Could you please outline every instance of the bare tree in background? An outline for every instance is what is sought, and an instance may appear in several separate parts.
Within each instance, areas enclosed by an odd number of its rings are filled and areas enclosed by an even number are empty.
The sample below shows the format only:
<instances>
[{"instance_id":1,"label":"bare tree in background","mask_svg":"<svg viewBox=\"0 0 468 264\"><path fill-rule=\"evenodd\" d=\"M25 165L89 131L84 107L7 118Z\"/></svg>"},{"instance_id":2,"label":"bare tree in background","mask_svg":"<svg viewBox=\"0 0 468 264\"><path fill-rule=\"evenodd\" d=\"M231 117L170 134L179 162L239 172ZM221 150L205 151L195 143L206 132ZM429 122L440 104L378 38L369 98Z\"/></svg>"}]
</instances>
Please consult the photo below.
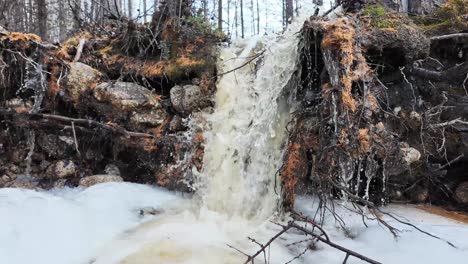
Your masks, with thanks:
<instances>
[{"instance_id":1,"label":"bare tree in background","mask_svg":"<svg viewBox=\"0 0 468 264\"><path fill-rule=\"evenodd\" d=\"M130 18L134 17L132 15L132 8L133 8L132 4L132 0L127 0L128 2L127 1L128 5L128 18L132 19Z\"/></svg>"},{"instance_id":2,"label":"bare tree in background","mask_svg":"<svg viewBox=\"0 0 468 264\"><path fill-rule=\"evenodd\" d=\"M294 7L293 0L285 0L285 12L286 24L290 23L294 15Z\"/></svg>"},{"instance_id":3,"label":"bare tree in background","mask_svg":"<svg viewBox=\"0 0 468 264\"><path fill-rule=\"evenodd\" d=\"M243 5L243 0L240 0L240 11L241 27L241 37L244 38L245 36L244 20Z\"/></svg>"},{"instance_id":4,"label":"bare tree in background","mask_svg":"<svg viewBox=\"0 0 468 264\"><path fill-rule=\"evenodd\" d=\"M147 23L147 10L148 12L147 8L147 4L146 0L141 1L143 2L143 9L144 23Z\"/></svg>"},{"instance_id":5,"label":"bare tree in background","mask_svg":"<svg viewBox=\"0 0 468 264\"><path fill-rule=\"evenodd\" d=\"M221 0L219 0L218 5L218 30L221 31L223 30L223 24L222 26L223 20L223 1Z\"/></svg>"},{"instance_id":6,"label":"bare tree in background","mask_svg":"<svg viewBox=\"0 0 468 264\"><path fill-rule=\"evenodd\" d=\"M48 39L48 34L47 15L47 5L46 0L36 0L37 8L37 12L38 28L38 34L41 38L45 40Z\"/></svg>"}]
</instances>

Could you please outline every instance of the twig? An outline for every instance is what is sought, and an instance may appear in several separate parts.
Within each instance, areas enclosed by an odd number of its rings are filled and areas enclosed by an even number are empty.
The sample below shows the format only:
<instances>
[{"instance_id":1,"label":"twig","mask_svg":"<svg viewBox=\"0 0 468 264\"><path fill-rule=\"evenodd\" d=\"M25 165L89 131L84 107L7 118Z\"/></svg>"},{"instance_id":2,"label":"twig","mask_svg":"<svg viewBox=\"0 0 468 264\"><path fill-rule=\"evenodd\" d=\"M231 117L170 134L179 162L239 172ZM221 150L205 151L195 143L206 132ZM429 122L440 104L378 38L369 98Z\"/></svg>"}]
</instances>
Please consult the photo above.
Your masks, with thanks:
<instances>
[{"instance_id":1,"label":"twig","mask_svg":"<svg viewBox=\"0 0 468 264\"><path fill-rule=\"evenodd\" d=\"M72 131L74 139L75 148L78 154L78 156L81 156L81 154L78 147L78 142L76 134L75 125L74 127L74 122L71 122L72 127Z\"/></svg>"},{"instance_id":2,"label":"twig","mask_svg":"<svg viewBox=\"0 0 468 264\"><path fill-rule=\"evenodd\" d=\"M241 65L240 66L233 69L219 74L213 77L213 78L220 77L224 75L228 74L237 70L241 68L242 68L250 63L260 57L264 54L266 50L263 50L263 51L259 53L251 59Z\"/></svg>"},{"instance_id":3,"label":"twig","mask_svg":"<svg viewBox=\"0 0 468 264\"><path fill-rule=\"evenodd\" d=\"M289 225L285 227L284 226L283 230L282 230L274 236L258 251L253 255L252 256L248 256L248 258L244 263L244 264L248 264L250 262L256 257L263 252L264 252L267 247L279 237L290 229L292 227Z\"/></svg>"}]
</instances>

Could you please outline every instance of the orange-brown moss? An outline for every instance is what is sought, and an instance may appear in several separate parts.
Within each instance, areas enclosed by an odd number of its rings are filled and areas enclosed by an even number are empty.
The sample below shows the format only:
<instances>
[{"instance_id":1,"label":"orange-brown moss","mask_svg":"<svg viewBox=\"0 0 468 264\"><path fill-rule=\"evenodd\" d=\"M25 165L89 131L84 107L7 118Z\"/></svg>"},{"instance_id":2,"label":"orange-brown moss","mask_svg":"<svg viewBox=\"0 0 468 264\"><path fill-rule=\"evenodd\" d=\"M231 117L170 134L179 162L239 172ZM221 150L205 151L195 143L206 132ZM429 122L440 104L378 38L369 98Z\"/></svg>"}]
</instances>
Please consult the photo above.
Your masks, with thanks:
<instances>
[{"instance_id":1,"label":"orange-brown moss","mask_svg":"<svg viewBox=\"0 0 468 264\"><path fill-rule=\"evenodd\" d=\"M361 81L366 78L370 70L367 65L365 59L361 53L356 50L355 34L356 36L355 25L348 19L339 19L334 22L325 24L323 28L324 32L321 44L322 48L334 57L339 59L339 87L341 98L342 105L348 110L352 112L356 111L358 103L352 94L353 83L357 81Z\"/></svg>"}]
</instances>

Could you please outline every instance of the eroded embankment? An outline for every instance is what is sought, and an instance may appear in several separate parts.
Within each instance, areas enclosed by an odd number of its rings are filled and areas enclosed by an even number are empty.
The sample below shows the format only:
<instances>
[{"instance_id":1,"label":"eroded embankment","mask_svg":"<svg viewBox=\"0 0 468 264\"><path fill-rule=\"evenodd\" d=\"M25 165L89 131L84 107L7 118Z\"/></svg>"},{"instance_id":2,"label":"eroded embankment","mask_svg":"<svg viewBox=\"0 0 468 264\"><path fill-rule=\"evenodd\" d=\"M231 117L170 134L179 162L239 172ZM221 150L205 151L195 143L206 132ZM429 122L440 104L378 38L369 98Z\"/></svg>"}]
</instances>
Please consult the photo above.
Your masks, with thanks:
<instances>
[{"instance_id":1,"label":"eroded embankment","mask_svg":"<svg viewBox=\"0 0 468 264\"><path fill-rule=\"evenodd\" d=\"M86 186L105 181L126 181L156 184L172 189L190 191L191 167L201 168L203 149L203 137L198 124L204 123L199 112L210 110L216 77L216 44L222 36L212 31L207 25L188 16L183 19L176 19L156 11L152 22L144 25L123 19L112 21L104 28L96 27L90 32L83 32L60 45L54 45L42 42L37 36L1 30L0 35L1 90L0 99L0 187L45 188L82 185ZM189 123L188 115L194 116Z\"/></svg>"},{"instance_id":2,"label":"eroded embankment","mask_svg":"<svg viewBox=\"0 0 468 264\"><path fill-rule=\"evenodd\" d=\"M466 118L468 109L464 103L468 97L464 88L468 69L466 47L457 54L448 51L461 43L462 39L429 39L406 15L393 12L378 6L370 6L354 14L347 14L332 21L315 17L306 23L302 32L303 48L299 75L302 82L297 89L297 99L302 106L294 115L294 121L290 128L289 143L280 174L285 188L285 205L292 206L295 192L313 192L324 199L341 198L360 203L384 204L388 202L409 201L418 203L429 202L459 209L467 209L467 185L468 177L466 173L468 136Z\"/></svg>"}]
</instances>

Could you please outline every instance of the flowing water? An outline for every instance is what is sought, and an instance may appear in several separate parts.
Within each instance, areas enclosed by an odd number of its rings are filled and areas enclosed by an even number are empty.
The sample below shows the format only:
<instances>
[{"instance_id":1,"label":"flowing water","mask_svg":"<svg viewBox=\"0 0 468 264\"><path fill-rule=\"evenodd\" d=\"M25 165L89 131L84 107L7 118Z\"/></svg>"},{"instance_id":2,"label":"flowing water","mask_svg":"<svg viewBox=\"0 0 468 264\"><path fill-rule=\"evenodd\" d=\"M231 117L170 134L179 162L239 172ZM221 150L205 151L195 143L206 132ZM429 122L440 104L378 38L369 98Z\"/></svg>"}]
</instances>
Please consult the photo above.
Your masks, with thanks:
<instances>
[{"instance_id":1,"label":"flowing water","mask_svg":"<svg viewBox=\"0 0 468 264\"><path fill-rule=\"evenodd\" d=\"M130 231L110 245L100 254L94 263L242 263L246 257L227 245L251 254L258 250L258 246L248 240L249 236L264 242L277 232L278 228L269 222L278 210L281 192L276 173L281 163L282 151L286 138L286 127L290 110L283 92L294 74L298 60L299 31L307 16L296 19L281 36L256 38L245 41L240 41L220 50L218 68L222 74L217 85L216 104L214 113L207 116L209 126L204 135L206 141L205 145L204 168L197 176L196 195L179 208L160 214L155 220ZM271 247L272 260L285 262L293 256L282 245L276 244ZM256 59L259 54L264 54Z\"/></svg>"}]
</instances>

